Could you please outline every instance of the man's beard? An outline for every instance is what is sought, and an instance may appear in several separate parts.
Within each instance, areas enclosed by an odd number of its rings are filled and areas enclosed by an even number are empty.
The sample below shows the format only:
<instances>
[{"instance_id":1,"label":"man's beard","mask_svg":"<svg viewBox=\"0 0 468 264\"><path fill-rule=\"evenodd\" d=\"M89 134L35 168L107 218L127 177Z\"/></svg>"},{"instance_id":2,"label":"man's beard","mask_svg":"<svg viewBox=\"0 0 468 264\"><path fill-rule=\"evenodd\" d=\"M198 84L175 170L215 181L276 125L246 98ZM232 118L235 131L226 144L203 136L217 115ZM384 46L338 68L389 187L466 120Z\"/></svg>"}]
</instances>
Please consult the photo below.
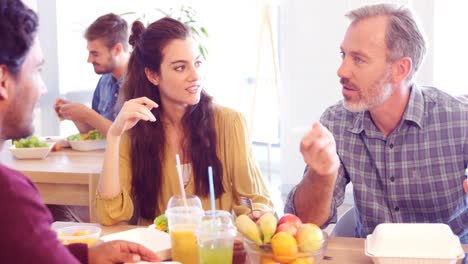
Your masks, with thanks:
<instances>
[{"instance_id":1,"label":"man's beard","mask_svg":"<svg viewBox=\"0 0 468 264\"><path fill-rule=\"evenodd\" d=\"M113 72L116 66L116 60L114 57L110 56L106 64L105 65L99 64L97 65L103 67L103 69L98 69L94 64L94 70L96 74L105 74Z\"/></svg>"},{"instance_id":2,"label":"man's beard","mask_svg":"<svg viewBox=\"0 0 468 264\"><path fill-rule=\"evenodd\" d=\"M353 103L350 98L345 97L343 101L343 105L348 111L355 112L361 112L369 110L379 105L386 100L393 94L394 88L391 82L392 76L390 70L384 72L384 76L375 81L371 86L371 88L366 90L358 89L357 90L359 97L359 101ZM340 78L340 83L345 84L349 84L349 80L344 78Z\"/></svg>"},{"instance_id":3,"label":"man's beard","mask_svg":"<svg viewBox=\"0 0 468 264\"><path fill-rule=\"evenodd\" d=\"M30 106L25 106L23 101L18 98L22 95L18 94L14 102L6 109L5 114L3 121L2 128L3 126L1 138L6 139L11 139L24 138L30 136L34 132L34 128L32 124L32 115L33 110L28 108Z\"/></svg>"}]
</instances>

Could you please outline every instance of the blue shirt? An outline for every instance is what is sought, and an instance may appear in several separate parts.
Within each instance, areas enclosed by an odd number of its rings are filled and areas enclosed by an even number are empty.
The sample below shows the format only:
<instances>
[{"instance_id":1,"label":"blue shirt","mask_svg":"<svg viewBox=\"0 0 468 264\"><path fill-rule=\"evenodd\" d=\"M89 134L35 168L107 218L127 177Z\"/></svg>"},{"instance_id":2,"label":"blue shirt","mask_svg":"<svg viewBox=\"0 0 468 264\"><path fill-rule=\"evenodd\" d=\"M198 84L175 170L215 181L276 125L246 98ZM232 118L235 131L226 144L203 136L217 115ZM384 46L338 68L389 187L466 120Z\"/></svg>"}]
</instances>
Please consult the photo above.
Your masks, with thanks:
<instances>
[{"instance_id":1,"label":"blue shirt","mask_svg":"<svg viewBox=\"0 0 468 264\"><path fill-rule=\"evenodd\" d=\"M368 111L356 113L348 112L341 103L328 108L321 118L321 123L329 129L334 136L341 163L332 201L331 213L326 223L336 222L336 208L343 203L347 183L352 182L355 205L356 225L356 237L364 237L372 232L378 223L393 223L427 222L448 224L463 243L468 243L468 198L463 189L464 172L468 162L468 105L460 100L433 88L420 88L413 85L408 105L401 122L390 135L384 136L375 126ZM285 207L285 212L294 213L294 188L289 195Z\"/></svg>"},{"instance_id":2,"label":"blue shirt","mask_svg":"<svg viewBox=\"0 0 468 264\"><path fill-rule=\"evenodd\" d=\"M120 87L123 82L125 75L123 75L118 81L113 77L111 73L103 74L99 80L93 95L92 105L92 109L94 110L104 117L114 122L116 116L121 109L116 109L116 105L119 91Z\"/></svg>"}]
</instances>

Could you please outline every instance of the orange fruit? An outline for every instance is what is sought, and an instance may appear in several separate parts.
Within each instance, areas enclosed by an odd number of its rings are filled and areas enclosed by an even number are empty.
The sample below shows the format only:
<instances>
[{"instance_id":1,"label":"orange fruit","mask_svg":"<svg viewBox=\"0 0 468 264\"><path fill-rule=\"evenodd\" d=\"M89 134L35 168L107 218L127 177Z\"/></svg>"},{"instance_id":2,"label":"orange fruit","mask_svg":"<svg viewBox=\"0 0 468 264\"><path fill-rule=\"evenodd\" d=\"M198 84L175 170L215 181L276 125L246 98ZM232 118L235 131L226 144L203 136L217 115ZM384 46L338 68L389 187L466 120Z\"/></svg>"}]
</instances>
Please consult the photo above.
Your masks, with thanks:
<instances>
[{"instance_id":1,"label":"orange fruit","mask_svg":"<svg viewBox=\"0 0 468 264\"><path fill-rule=\"evenodd\" d=\"M276 261L270 257L264 256L261 259L261 264L278 264L280 263Z\"/></svg>"},{"instance_id":2,"label":"orange fruit","mask_svg":"<svg viewBox=\"0 0 468 264\"><path fill-rule=\"evenodd\" d=\"M274 235L271 241L271 245L274 256L274 259L282 263L288 263L294 260L298 252L298 248L296 240L290 233L284 232L279 232Z\"/></svg>"},{"instance_id":3,"label":"orange fruit","mask_svg":"<svg viewBox=\"0 0 468 264\"><path fill-rule=\"evenodd\" d=\"M295 261L288 263L291 264L314 264L315 262L314 257L304 257L302 258L298 258L294 260Z\"/></svg>"},{"instance_id":4,"label":"orange fruit","mask_svg":"<svg viewBox=\"0 0 468 264\"><path fill-rule=\"evenodd\" d=\"M52 149L52 151L57 151L61 149L61 145L57 142L57 144L56 142Z\"/></svg>"}]
</instances>

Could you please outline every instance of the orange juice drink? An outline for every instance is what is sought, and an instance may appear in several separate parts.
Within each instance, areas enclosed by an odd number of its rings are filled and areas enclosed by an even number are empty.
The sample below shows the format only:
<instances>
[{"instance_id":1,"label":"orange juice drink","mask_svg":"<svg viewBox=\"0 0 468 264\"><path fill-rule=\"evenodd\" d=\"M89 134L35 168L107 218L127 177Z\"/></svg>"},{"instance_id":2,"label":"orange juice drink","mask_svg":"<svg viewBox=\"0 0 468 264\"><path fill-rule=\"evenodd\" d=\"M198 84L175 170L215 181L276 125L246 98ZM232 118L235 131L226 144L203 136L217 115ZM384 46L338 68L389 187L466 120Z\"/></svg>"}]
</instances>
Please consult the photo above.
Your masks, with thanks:
<instances>
[{"instance_id":1,"label":"orange juice drink","mask_svg":"<svg viewBox=\"0 0 468 264\"><path fill-rule=\"evenodd\" d=\"M168 221L169 230L171 238L172 252L172 260L186 264L198 264L199 259L197 239L194 232L203 215L203 211L201 207L193 206L177 206L166 209L166 214Z\"/></svg>"},{"instance_id":2,"label":"orange juice drink","mask_svg":"<svg viewBox=\"0 0 468 264\"><path fill-rule=\"evenodd\" d=\"M186 264L198 264L199 257L198 250L197 240L194 231L197 225L185 224L179 224L173 226L170 230L172 250L172 260L180 262Z\"/></svg>"}]
</instances>

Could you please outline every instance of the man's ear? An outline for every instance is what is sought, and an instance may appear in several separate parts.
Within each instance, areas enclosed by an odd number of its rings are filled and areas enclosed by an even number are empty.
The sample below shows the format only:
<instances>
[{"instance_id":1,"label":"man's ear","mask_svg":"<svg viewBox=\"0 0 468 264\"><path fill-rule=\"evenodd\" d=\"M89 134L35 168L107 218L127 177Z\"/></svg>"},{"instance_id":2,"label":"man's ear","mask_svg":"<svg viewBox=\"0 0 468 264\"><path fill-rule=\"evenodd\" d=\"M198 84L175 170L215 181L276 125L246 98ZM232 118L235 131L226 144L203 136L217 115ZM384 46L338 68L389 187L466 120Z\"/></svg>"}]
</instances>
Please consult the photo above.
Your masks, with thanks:
<instances>
[{"instance_id":1,"label":"man's ear","mask_svg":"<svg viewBox=\"0 0 468 264\"><path fill-rule=\"evenodd\" d=\"M158 84L159 86L159 76L153 71L148 68L145 67L144 71L147 78L151 83L157 86Z\"/></svg>"},{"instance_id":2,"label":"man's ear","mask_svg":"<svg viewBox=\"0 0 468 264\"><path fill-rule=\"evenodd\" d=\"M124 51L122 43L118 42L119 43L116 43L112 49L112 52L114 56L117 56L118 55Z\"/></svg>"},{"instance_id":3,"label":"man's ear","mask_svg":"<svg viewBox=\"0 0 468 264\"><path fill-rule=\"evenodd\" d=\"M11 77L6 65L0 65L0 100L4 100L8 99L8 90L9 84Z\"/></svg>"},{"instance_id":4,"label":"man's ear","mask_svg":"<svg viewBox=\"0 0 468 264\"><path fill-rule=\"evenodd\" d=\"M393 74L394 82L399 83L403 82L401 81L406 81L409 75L412 70L412 59L409 57L403 57L394 63L393 72Z\"/></svg>"}]
</instances>

